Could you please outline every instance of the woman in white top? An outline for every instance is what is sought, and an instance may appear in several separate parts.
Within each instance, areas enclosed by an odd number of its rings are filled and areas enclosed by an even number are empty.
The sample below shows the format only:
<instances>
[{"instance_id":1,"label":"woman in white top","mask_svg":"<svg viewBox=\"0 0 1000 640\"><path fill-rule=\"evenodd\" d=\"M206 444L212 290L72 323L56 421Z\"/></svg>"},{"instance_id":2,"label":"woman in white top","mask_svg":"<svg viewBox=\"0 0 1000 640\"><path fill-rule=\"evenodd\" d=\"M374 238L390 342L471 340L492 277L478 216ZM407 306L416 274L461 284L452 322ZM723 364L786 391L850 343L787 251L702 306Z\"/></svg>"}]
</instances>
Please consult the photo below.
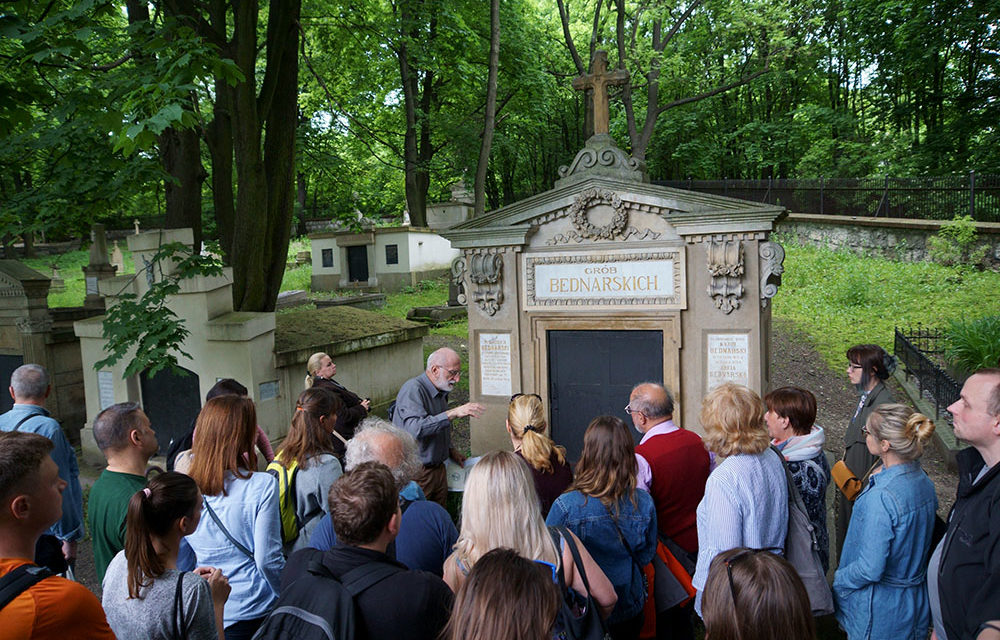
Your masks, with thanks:
<instances>
[{"instance_id":1,"label":"woman in white top","mask_svg":"<svg viewBox=\"0 0 1000 640\"><path fill-rule=\"evenodd\" d=\"M104 579L102 604L110 626L120 640L159 638L173 640L220 640L224 638L223 609L230 592L228 581L218 568L200 567L193 573L178 572L177 561L181 538L195 531L202 512L202 497L193 479L181 473L167 472L151 480L148 487L135 493L127 507L125 548L110 563Z\"/></svg>"},{"instance_id":2,"label":"woman in white top","mask_svg":"<svg viewBox=\"0 0 1000 640\"><path fill-rule=\"evenodd\" d=\"M444 566L444 581L456 592L478 559L491 550L502 547L511 549L528 559L545 562L561 571L565 584L581 594L588 593L582 578L575 566L570 548L564 543L557 547L541 515L537 493L526 463L514 454L506 451L497 451L485 454L469 473L464 492L460 534L453 553L446 559ZM591 589L590 594L605 618L609 615L618 600L614 587L577 537L567 530L578 548Z\"/></svg>"},{"instance_id":3,"label":"woman in white top","mask_svg":"<svg viewBox=\"0 0 1000 640\"><path fill-rule=\"evenodd\" d=\"M766 408L760 397L747 387L732 383L724 383L714 389L704 398L700 416L705 445L722 460L708 477L704 496L697 508L697 526L699 547L696 570L691 582L697 590L695 609L701 616L701 600L711 562L718 553L738 547L772 550L779 554L783 553L788 521L788 495L785 471L779 454L770 449L770 439L764 423Z\"/></svg>"}]
</instances>

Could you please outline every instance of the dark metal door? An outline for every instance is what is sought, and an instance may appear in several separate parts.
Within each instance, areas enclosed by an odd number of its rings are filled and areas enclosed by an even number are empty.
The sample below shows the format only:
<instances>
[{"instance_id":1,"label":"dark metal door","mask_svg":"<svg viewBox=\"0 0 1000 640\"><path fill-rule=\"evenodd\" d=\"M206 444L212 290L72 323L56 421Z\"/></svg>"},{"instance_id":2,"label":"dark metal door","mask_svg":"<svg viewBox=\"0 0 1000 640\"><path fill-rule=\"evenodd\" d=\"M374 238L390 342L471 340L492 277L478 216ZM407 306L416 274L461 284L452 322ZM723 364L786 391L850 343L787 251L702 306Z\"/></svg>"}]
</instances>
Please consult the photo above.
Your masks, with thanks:
<instances>
[{"instance_id":1,"label":"dark metal door","mask_svg":"<svg viewBox=\"0 0 1000 640\"><path fill-rule=\"evenodd\" d=\"M349 282L367 282L369 278L368 262L367 255L367 247L363 245L351 246L347 247L348 253Z\"/></svg>"},{"instance_id":2,"label":"dark metal door","mask_svg":"<svg viewBox=\"0 0 1000 640\"><path fill-rule=\"evenodd\" d=\"M23 357L19 355L0 355L0 380L2 383L3 390L0 394L0 413L4 413L10 410L13 406L13 400L10 396L8 389L10 385L11 376L14 371L23 364Z\"/></svg>"},{"instance_id":3,"label":"dark metal door","mask_svg":"<svg viewBox=\"0 0 1000 640\"><path fill-rule=\"evenodd\" d=\"M165 454L172 439L186 436L201 408L201 400L198 375L185 369L186 375L181 375L168 369L162 369L150 378L145 371L140 374L140 384L143 401L143 408L156 433L161 455Z\"/></svg>"},{"instance_id":4,"label":"dark metal door","mask_svg":"<svg viewBox=\"0 0 1000 640\"><path fill-rule=\"evenodd\" d=\"M552 438L558 443L566 447L568 457L575 463L582 452L583 436L590 421L598 415L613 415L621 418L631 427L631 421L623 410L629 400L629 394L636 384L646 381L663 381L663 334L659 331L548 331L549 390ZM633 435L638 443L639 433L632 429Z\"/></svg>"}]
</instances>

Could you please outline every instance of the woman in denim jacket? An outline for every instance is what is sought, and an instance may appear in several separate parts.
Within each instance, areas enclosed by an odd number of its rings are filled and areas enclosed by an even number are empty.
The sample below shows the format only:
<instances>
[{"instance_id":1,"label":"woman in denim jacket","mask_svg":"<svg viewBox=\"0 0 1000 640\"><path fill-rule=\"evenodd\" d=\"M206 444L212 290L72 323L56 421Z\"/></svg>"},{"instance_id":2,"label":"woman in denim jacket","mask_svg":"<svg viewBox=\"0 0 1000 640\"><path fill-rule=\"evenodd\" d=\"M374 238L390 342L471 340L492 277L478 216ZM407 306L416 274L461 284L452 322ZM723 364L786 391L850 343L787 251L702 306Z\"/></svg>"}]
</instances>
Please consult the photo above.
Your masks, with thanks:
<instances>
[{"instance_id":1,"label":"woman in denim jacket","mask_svg":"<svg viewBox=\"0 0 1000 640\"><path fill-rule=\"evenodd\" d=\"M925 443L933 433L934 425L928 418L901 404L884 404L873 411L864 428L867 446L872 455L880 457L883 464L870 475L867 488L857 498L848 529L843 552L833 585L837 608L837 618L851 640L909 639L922 640L927 637L930 621L930 615L926 582L926 568L937 503L933 483L922 470L918 461Z\"/></svg>"},{"instance_id":2,"label":"woman in denim jacket","mask_svg":"<svg viewBox=\"0 0 1000 640\"><path fill-rule=\"evenodd\" d=\"M611 416L600 416L591 422L584 436L584 445L571 490L557 498L545 522L550 526L563 525L576 534L612 583L618 596L617 604L607 620L610 634L614 640L637 639L643 622L643 609L647 594L642 568L652 560L657 544L656 513L652 498L647 492L636 489L637 466L631 434L622 420Z\"/></svg>"}]
</instances>

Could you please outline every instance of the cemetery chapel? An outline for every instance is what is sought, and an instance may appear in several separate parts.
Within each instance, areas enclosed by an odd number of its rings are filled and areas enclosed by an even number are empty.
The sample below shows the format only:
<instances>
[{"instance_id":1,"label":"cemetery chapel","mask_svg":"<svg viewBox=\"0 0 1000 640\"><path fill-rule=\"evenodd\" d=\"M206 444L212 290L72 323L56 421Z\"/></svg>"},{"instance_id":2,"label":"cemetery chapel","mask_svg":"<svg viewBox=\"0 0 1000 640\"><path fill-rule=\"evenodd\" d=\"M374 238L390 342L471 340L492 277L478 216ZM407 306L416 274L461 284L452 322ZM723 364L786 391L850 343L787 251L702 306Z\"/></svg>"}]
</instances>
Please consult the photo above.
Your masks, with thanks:
<instances>
[{"instance_id":1,"label":"cemetery chapel","mask_svg":"<svg viewBox=\"0 0 1000 640\"><path fill-rule=\"evenodd\" d=\"M504 421L512 393L537 393L548 408L552 439L565 446L572 462L579 458L584 430L594 416L611 412L620 417L635 383L660 380L675 394L675 423L697 432L701 399L709 389L727 380L743 384L761 393L769 388L770 301L779 287L784 251L769 238L784 208L650 184L643 164L621 151L609 134L608 86L628 82L627 70L608 71L606 53L598 51L590 74L575 79L574 88L592 92L594 132L569 166L561 167L554 188L441 232L461 253L454 271L463 282L469 320L469 398L487 407L483 416L471 419L471 446L473 454L510 445L506 432L494 426Z\"/></svg>"}]
</instances>

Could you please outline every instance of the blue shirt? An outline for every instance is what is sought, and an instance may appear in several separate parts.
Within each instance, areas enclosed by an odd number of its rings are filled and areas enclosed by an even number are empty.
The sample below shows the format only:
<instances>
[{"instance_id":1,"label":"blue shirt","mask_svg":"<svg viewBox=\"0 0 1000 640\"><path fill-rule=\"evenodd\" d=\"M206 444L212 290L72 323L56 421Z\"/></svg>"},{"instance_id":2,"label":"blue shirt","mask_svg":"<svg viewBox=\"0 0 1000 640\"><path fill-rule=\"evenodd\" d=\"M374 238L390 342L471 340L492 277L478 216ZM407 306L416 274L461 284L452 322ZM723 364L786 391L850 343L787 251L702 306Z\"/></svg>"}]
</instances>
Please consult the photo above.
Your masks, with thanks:
<instances>
[{"instance_id":1,"label":"blue shirt","mask_svg":"<svg viewBox=\"0 0 1000 640\"><path fill-rule=\"evenodd\" d=\"M757 454L735 454L724 459L708 477L704 496L697 508L697 524L699 547L696 568L692 583L697 590L695 609L701 616L701 600L711 561L721 552L738 547L783 549L788 527L788 492L784 467L776 454L769 449Z\"/></svg>"},{"instance_id":2,"label":"blue shirt","mask_svg":"<svg viewBox=\"0 0 1000 640\"><path fill-rule=\"evenodd\" d=\"M31 404L14 404L12 409L0 416L0 431L9 432L26 416L33 416L22 422L18 430L44 436L53 441L54 445L51 456L58 467L59 477L68 484L62 494L62 517L47 532L64 541L73 541L82 539L84 534L82 500L82 492L79 480L79 471L75 452L65 436L58 422L42 407Z\"/></svg>"},{"instance_id":3,"label":"blue shirt","mask_svg":"<svg viewBox=\"0 0 1000 640\"><path fill-rule=\"evenodd\" d=\"M619 600L607 621L612 625L631 619L640 613L645 603L646 593L641 568L651 562L656 549L657 539L656 511L652 498L645 490L635 490L635 506L629 497L618 502L617 528L611 511L598 499L573 491L561 495L554 503L545 522L550 526L564 525L577 536L614 586ZM622 542L622 535L631 548L631 555Z\"/></svg>"},{"instance_id":4,"label":"blue shirt","mask_svg":"<svg viewBox=\"0 0 1000 640\"><path fill-rule=\"evenodd\" d=\"M240 478L231 472L226 472L224 492L214 496L204 496L206 504L210 505L232 537L252 552L253 559L234 546L208 513L208 507L204 508L196 531L186 538L201 564L219 568L228 579L232 590L224 610L224 625L229 626L238 621L255 619L267 615L276 600L280 585L280 575L285 563L282 551L277 480L268 473L252 473L249 478Z\"/></svg>"},{"instance_id":5,"label":"blue shirt","mask_svg":"<svg viewBox=\"0 0 1000 640\"><path fill-rule=\"evenodd\" d=\"M443 565L458 538L458 532L447 511L437 503L426 500L422 491L416 483L411 481L400 493L400 498L410 503L403 514L398 535L394 542L395 559L413 570L427 571L439 577L443 576ZM313 533L309 543L311 547L324 551L331 549L338 544L331 517L324 517Z\"/></svg>"},{"instance_id":6,"label":"blue shirt","mask_svg":"<svg viewBox=\"0 0 1000 640\"><path fill-rule=\"evenodd\" d=\"M833 588L837 609L836 617L851 639L925 639L928 633L930 615L926 582L926 568L937 503L933 483L922 470L917 461L892 466L870 477L868 485L855 502Z\"/></svg>"},{"instance_id":7,"label":"blue shirt","mask_svg":"<svg viewBox=\"0 0 1000 640\"><path fill-rule=\"evenodd\" d=\"M413 435L417 442L419 458L424 465L442 464L448 458L451 445L451 422L447 415L448 401L448 392L442 391L436 388L425 373L405 382L398 392L392 421L394 425Z\"/></svg>"}]
</instances>

